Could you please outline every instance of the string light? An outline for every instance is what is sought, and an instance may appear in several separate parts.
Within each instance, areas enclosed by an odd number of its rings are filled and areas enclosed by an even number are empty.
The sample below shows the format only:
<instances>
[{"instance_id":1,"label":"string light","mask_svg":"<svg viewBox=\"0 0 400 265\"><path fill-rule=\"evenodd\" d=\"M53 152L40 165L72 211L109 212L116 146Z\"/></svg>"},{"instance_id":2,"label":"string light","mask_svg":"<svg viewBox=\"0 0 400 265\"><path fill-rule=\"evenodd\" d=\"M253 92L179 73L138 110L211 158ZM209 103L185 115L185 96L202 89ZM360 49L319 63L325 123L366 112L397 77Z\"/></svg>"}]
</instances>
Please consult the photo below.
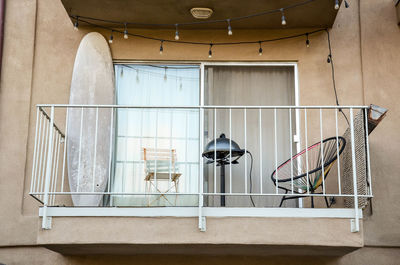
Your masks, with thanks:
<instances>
[{"instance_id":1,"label":"string light","mask_svg":"<svg viewBox=\"0 0 400 265\"><path fill-rule=\"evenodd\" d=\"M334 6L335 10L338 10L339 8L339 0L335 0L335 5Z\"/></svg>"},{"instance_id":2,"label":"string light","mask_svg":"<svg viewBox=\"0 0 400 265\"><path fill-rule=\"evenodd\" d=\"M306 33L306 47L308 48L310 46L309 35L310 34Z\"/></svg>"},{"instance_id":3,"label":"string light","mask_svg":"<svg viewBox=\"0 0 400 265\"><path fill-rule=\"evenodd\" d=\"M263 52L263 50L261 46L262 42L261 44L261 40L259 43L259 56L262 56Z\"/></svg>"},{"instance_id":4,"label":"string light","mask_svg":"<svg viewBox=\"0 0 400 265\"><path fill-rule=\"evenodd\" d=\"M109 42L111 45L113 42L113 31L112 29L108 43Z\"/></svg>"},{"instance_id":5,"label":"string light","mask_svg":"<svg viewBox=\"0 0 400 265\"><path fill-rule=\"evenodd\" d=\"M346 0L344 2L345 4L345 8L349 8L350 5L349 4Z\"/></svg>"},{"instance_id":6,"label":"string light","mask_svg":"<svg viewBox=\"0 0 400 265\"><path fill-rule=\"evenodd\" d=\"M209 58L212 58L212 48L213 44L210 44L208 55Z\"/></svg>"},{"instance_id":7,"label":"string light","mask_svg":"<svg viewBox=\"0 0 400 265\"><path fill-rule=\"evenodd\" d=\"M79 16L76 16L76 20L74 24L74 30L78 31L76 30L78 30L79 22Z\"/></svg>"},{"instance_id":8,"label":"string light","mask_svg":"<svg viewBox=\"0 0 400 265\"><path fill-rule=\"evenodd\" d=\"M332 56L330 53L327 58L327 63L331 63L331 60Z\"/></svg>"},{"instance_id":9,"label":"string light","mask_svg":"<svg viewBox=\"0 0 400 265\"><path fill-rule=\"evenodd\" d=\"M160 46L160 55L163 54L163 41L161 41Z\"/></svg>"},{"instance_id":10,"label":"string light","mask_svg":"<svg viewBox=\"0 0 400 265\"><path fill-rule=\"evenodd\" d=\"M282 7L280 10L282 16L281 17L281 23L284 27L287 23L286 20L284 13L284 9Z\"/></svg>"},{"instance_id":11,"label":"string light","mask_svg":"<svg viewBox=\"0 0 400 265\"><path fill-rule=\"evenodd\" d=\"M156 37L149 36L138 34L125 32L127 31L123 31L113 28L101 25L96 24L82 19L82 17L79 17L79 22L84 23L96 28L100 28L104 30L112 31L112 34L116 33L135 37L150 40L161 42L177 43L178 44L199 45L203 46L206 45L210 45L210 43L203 42L197 41L180 41L168 39L163 39ZM316 30L302 33L269 39L265 39L253 41L246 41L228 42L224 42L214 43L210 46L219 45L218 46L242 45L262 43L279 41L296 38L309 35L318 33L327 30L325 29L318 29ZM77 18L70 16L73 18Z\"/></svg>"},{"instance_id":12,"label":"string light","mask_svg":"<svg viewBox=\"0 0 400 265\"><path fill-rule=\"evenodd\" d=\"M232 35L233 34L230 22L230 19L227 20L228 26L228 35Z\"/></svg>"},{"instance_id":13,"label":"string light","mask_svg":"<svg viewBox=\"0 0 400 265\"><path fill-rule=\"evenodd\" d=\"M124 26L125 26L124 31L124 39L128 39L128 32L127 27L127 23L125 23Z\"/></svg>"},{"instance_id":14,"label":"string light","mask_svg":"<svg viewBox=\"0 0 400 265\"><path fill-rule=\"evenodd\" d=\"M180 39L179 34L178 28L178 24L175 24L176 29L175 34L175 40L179 40Z\"/></svg>"}]
</instances>

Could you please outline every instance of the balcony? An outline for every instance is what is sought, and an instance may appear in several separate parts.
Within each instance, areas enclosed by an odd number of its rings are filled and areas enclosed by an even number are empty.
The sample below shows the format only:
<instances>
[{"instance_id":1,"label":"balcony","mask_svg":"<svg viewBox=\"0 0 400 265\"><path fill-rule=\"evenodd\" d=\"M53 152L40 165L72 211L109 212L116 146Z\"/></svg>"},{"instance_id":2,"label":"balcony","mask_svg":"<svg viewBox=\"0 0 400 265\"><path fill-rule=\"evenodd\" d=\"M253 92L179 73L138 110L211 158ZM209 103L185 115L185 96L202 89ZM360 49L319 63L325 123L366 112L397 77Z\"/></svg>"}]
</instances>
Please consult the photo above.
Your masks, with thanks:
<instances>
[{"instance_id":1,"label":"balcony","mask_svg":"<svg viewBox=\"0 0 400 265\"><path fill-rule=\"evenodd\" d=\"M37 106L37 115L30 195L40 203L41 230L38 236L39 243L64 254L79 254L79 248L91 246L89 253L100 253L99 245L126 244L126 252L134 253L132 246L140 245L143 251L162 253L162 245L168 245L177 253L182 252L182 245L201 246L205 253L238 253L237 245L249 245L254 253L316 253L323 248L329 255L347 252L362 246L362 210L372 196L371 177L369 168L368 123L369 108L364 106L160 106L92 105L61 105L47 104ZM228 148L218 148L219 141L224 141ZM119 222L120 229L109 228ZM119 252L110 246L110 253Z\"/></svg>"}]
</instances>

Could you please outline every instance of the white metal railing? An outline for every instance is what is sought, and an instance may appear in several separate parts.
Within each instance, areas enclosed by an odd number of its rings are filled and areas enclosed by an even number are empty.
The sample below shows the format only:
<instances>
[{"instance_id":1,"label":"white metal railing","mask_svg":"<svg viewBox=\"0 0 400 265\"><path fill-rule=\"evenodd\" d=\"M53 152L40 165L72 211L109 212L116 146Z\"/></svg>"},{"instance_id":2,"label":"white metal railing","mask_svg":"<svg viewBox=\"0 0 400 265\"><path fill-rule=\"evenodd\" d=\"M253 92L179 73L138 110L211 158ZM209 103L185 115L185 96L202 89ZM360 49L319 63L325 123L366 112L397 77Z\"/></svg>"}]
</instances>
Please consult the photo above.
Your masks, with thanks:
<instances>
[{"instance_id":1,"label":"white metal railing","mask_svg":"<svg viewBox=\"0 0 400 265\"><path fill-rule=\"evenodd\" d=\"M36 123L30 194L43 205L39 213L43 216L42 228L50 228L52 216L60 215L64 205L68 215L82 215L77 206L90 206L92 210L85 210L86 214L101 215L117 215L140 216L147 215L198 216L200 229L205 231L205 216L319 216L346 217L353 220L352 231L359 231L360 207L360 202L372 196L368 140L367 115L368 107L362 106L150 106L41 104L37 106ZM162 144L170 149L178 149L183 155L179 157L177 163L184 173L175 190L171 190L171 172L165 192L157 188L161 181L157 177L157 168L153 180L156 190L145 190L144 172L134 170L136 164L143 168L144 163L141 154L143 147L162 148ZM228 163L226 192L217 191L221 187L218 176L219 166L215 163L208 165L201 156L208 141L216 141L220 133L225 133L229 140L229 157L232 157L232 142L236 140L243 149L243 156L239 161L240 165ZM146 134L139 127L140 135L123 135L118 132L118 119L123 116L125 111L126 127L131 120L141 128L155 122L155 132ZM351 169L346 168L339 151L339 139L348 127L350 142L346 143L351 160ZM337 208L325 209L318 203L316 209L309 209L309 198L317 200L326 198L348 200ZM324 139L329 137L336 138L336 150L330 150L336 157L335 161L328 165L324 161ZM321 143L316 163L320 162L320 173L310 173L312 169L309 145L314 143ZM288 170L290 179L282 189L279 176L282 165L287 160L290 165ZM173 122L178 122L186 135L174 135ZM281 198L287 198L290 208L276 209ZM355 118L354 112L361 118L364 135L357 139L360 126ZM136 206L135 208L113 209L118 212L106 214L110 206ZM303 191L299 190L300 181L296 176L305 171ZM319 186L312 182L310 174L321 174ZM136 148L130 150L127 139L131 138L136 142ZM173 119L174 115L186 116L185 123ZM167 113L172 118L167 122L157 118ZM146 204L148 197L156 198L157 205ZM125 148L122 163L117 148ZM174 206L155 211L150 206ZM229 198L228 206L221 207L221 199ZM365 178L359 178L360 167L364 167ZM167 127L158 128L160 122L170 123ZM345 114L349 124L339 116L341 111ZM100 174L105 184L96 184ZM325 175L327 165L331 171L328 179ZM144 112L148 117L147 124L143 123ZM198 131L189 137L188 130ZM173 145L179 141L183 142L182 147ZM194 120L197 125L189 124L188 119ZM366 154L360 159L360 148ZM159 204L164 199L171 204ZM158 135L170 131L168 136ZM72 138L79 140L74 146ZM348 208L349 198L353 206ZM179 199L186 196L192 200ZM136 198L133 202L125 198ZM72 167L75 160L79 164ZM351 171L351 180L347 175ZM319 190L312 190L315 185ZM127 168L131 163L133 169Z\"/></svg>"}]
</instances>

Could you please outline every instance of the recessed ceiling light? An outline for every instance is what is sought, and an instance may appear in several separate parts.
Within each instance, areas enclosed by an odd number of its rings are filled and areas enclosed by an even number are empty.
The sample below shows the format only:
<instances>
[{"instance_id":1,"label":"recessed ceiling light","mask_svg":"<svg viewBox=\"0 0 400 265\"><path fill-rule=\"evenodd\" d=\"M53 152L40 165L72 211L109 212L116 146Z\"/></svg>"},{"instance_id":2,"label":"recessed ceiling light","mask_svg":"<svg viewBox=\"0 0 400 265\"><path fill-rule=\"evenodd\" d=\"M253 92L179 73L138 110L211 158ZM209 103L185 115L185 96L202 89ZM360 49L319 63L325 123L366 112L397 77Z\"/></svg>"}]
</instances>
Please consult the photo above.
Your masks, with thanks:
<instances>
[{"instance_id":1,"label":"recessed ceiling light","mask_svg":"<svg viewBox=\"0 0 400 265\"><path fill-rule=\"evenodd\" d=\"M196 8L192 8L190 11L193 17L197 19L206 19L210 18L213 12L213 10L209 8L194 7Z\"/></svg>"}]
</instances>

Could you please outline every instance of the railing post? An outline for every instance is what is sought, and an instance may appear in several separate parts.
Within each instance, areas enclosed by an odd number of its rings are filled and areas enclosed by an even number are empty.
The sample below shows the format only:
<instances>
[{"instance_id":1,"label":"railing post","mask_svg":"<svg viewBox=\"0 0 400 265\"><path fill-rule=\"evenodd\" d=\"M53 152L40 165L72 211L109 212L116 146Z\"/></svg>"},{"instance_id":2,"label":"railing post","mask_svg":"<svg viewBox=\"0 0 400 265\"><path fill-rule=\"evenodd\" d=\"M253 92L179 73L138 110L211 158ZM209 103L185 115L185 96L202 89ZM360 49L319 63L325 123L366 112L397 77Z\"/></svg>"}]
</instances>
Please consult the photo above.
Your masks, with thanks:
<instances>
[{"instance_id":1,"label":"railing post","mask_svg":"<svg viewBox=\"0 0 400 265\"><path fill-rule=\"evenodd\" d=\"M198 213L199 223L198 227L200 231L205 232L206 230L206 219L204 215L203 217L203 202L204 198L203 191L204 193L203 187L204 183L203 178L203 161L202 152L204 145L204 108L202 107L200 108L199 141L199 188L198 186L199 196L198 208L199 212Z\"/></svg>"},{"instance_id":2,"label":"railing post","mask_svg":"<svg viewBox=\"0 0 400 265\"><path fill-rule=\"evenodd\" d=\"M356 163L355 152L354 131L354 130L353 108L350 108L350 122L351 142L352 162L353 179L354 207L355 215L355 219L351 219L351 232L359 232L359 221L358 200L357 180Z\"/></svg>"},{"instance_id":3,"label":"railing post","mask_svg":"<svg viewBox=\"0 0 400 265\"><path fill-rule=\"evenodd\" d=\"M53 129L52 129L54 125L54 106L51 106L50 122L49 126L50 128L49 133L47 158L46 167L46 171L45 180L43 205L42 218L42 229L51 229L51 217L47 217L47 210L49 199L49 195L50 181L52 172L52 164L53 136Z\"/></svg>"}]
</instances>

